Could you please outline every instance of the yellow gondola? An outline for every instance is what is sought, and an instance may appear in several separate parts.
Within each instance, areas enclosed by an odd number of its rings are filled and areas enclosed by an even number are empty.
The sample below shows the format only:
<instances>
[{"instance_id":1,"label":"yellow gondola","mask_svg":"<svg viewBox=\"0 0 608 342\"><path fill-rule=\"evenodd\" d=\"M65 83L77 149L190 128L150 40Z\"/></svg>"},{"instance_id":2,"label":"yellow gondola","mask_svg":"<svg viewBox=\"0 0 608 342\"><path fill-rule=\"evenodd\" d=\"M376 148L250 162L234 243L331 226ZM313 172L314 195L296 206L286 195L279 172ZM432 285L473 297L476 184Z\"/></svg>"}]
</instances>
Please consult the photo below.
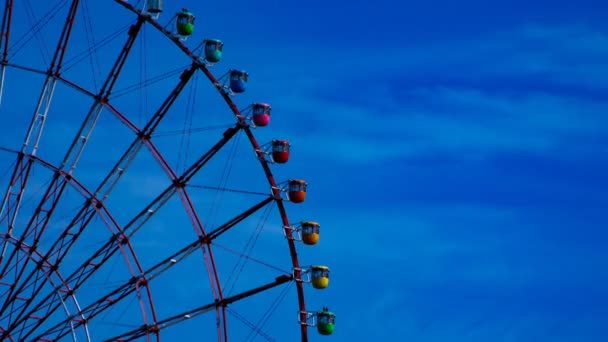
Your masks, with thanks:
<instances>
[{"instance_id":1,"label":"yellow gondola","mask_svg":"<svg viewBox=\"0 0 608 342\"><path fill-rule=\"evenodd\" d=\"M312 286L316 289L324 289L328 287L329 283L329 274L330 270L329 267L323 266L311 266L311 280Z\"/></svg>"}]
</instances>

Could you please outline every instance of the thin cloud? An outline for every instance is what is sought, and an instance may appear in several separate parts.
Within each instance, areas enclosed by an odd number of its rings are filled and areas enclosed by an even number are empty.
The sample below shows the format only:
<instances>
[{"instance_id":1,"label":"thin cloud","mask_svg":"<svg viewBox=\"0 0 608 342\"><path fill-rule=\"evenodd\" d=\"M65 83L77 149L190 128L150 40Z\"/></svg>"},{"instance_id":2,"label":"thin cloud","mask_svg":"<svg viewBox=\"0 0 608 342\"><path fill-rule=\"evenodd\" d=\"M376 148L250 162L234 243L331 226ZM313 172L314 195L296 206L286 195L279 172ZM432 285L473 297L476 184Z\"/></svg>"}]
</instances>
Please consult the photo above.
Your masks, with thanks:
<instances>
[{"instance_id":1,"label":"thin cloud","mask_svg":"<svg viewBox=\"0 0 608 342\"><path fill-rule=\"evenodd\" d=\"M607 90L608 60L608 36L580 27L559 28L530 26L509 31L431 46L396 47L392 53L383 52L382 56L364 55L353 53L353 57L338 64L318 65L318 72L300 76L295 75L296 70L286 70L286 77L293 80L293 87L282 91L284 95L272 104L278 114L288 116L292 113L301 118L301 125L279 128L310 151L319 151L348 162L376 162L446 152L466 158L484 158L495 153L522 152L561 155L565 149L571 150L573 141L586 151L585 144L608 133L608 126L603 119L608 104L600 94ZM327 47L328 58L345 54ZM264 87L275 87L269 81Z\"/></svg>"},{"instance_id":2,"label":"thin cloud","mask_svg":"<svg viewBox=\"0 0 608 342\"><path fill-rule=\"evenodd\" d=\"M323 109L321 113L308 113L303 124L312 126L305 130L286 127L294 143L306 146L306 151L323 151L323 155L351 162L372 162L440 153L457 155L463 158L483 158L496 153L520 152L559 155L563 153L562 147L572 148L572 143L584 145L608 134L608 126L602 118L608 107L608 103L600 101L586 101L547 94L532 94L515 97L504 94L489 93L478 89L462 88L419 88L407 92L410 98L416 98L414 102L405 101L391 111L379 113L372 107L365 107L317 99L312 106ZM304 97L300 101L278 104L285 112L302 110L296 103L306 103ZM311 107L310 98L306 105Z\"/></svg>"}]
</instances>

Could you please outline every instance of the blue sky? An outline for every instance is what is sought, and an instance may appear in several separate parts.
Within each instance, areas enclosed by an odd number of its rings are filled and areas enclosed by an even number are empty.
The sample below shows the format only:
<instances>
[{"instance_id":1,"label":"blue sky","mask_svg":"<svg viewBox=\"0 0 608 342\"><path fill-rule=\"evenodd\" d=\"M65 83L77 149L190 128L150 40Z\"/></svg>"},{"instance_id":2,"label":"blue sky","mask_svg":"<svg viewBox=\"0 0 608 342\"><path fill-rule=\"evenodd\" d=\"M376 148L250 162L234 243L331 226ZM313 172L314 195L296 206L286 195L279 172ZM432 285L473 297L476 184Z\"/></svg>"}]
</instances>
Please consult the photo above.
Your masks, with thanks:
<instances>
[{"instance_id":1,"label":"blue sky","mask_svg":"<svg viewBox=\"0 0 608 342\"><path fill-rule=\"evenodd\" d=\"M243 107L258 98L273 105L271 126L254 130L261 143L277 137L290 139L294 151L288 165L272 167L278 179L304 178L310 183L308 202L287 207L292 222L311 218L322 223L322 243L314 247L298 246L302 264L325 263L333 269L330 288L321 292L306 287L307 305L312 311L326 305L338 314L336 332L330 339L313 334L310 340L465 341L604 341L608 337L606 224L608 155L608 28L605 18L606 5L599 1L530 3L515 1L489 4L480 1L438 2L408 5L385 1L312 1L297 4L269 1L194 4L182 1L166 5L169 13L185 6L197 14L196 32L186 43L191 48L204 37L217 37L225 42L224 59L211 70L218 76L233 66L251 72L248 91L234 100ZM131 133L104 111L75 175L90 187L96 185L134 138ZM107 205L125 223L169 184L149 154L142 153ZM141 262L146 266L193 239L192 229L177 228L188 219L175 198L133 240ZM160 316L175 314L210 299L206 273L201 258L188 261L171 278L159 279L154 298ZM41 157L59 162L82 118L73 113L88 111L89 99L59 85L40 150ZM196 82L197 103L187 102L188 89L158 131L231 124L228 111L201 75ZM2 127L17 127L0 137L0 145L18 149L39 88L28 95L30 79L9 68L2 108ZM145 58L148 77L188 64L150 29L144 43L137 42L117 90L137 82ZM253 256L285 270L290 268L287 247L282 239L276 210L271 212ZM147 101L140 101L137 92L112 102L140 125L158 103L177 82L177 75L147 89ZM220 210L207 209L218 199L191 189L204 221L212 226L255 203L255 199L224 194ZM244 141L239 141L229 185L264 192L267 188ZM177 152L183 136L157 137L158 147L178 171L200 154L198 146L216 141L218 130L211 136L193 134L186 152ZM281 342L294 339L297 299L293 288L263 330ZM98 40L133 19L115 4L86 2L94 15L90 16ZM272 278L277 271L249 263L235 288L250 288ZM234 307L254 323L276 297L277 292ZM109 269L82 291L83 301L99 297L98 282L126 279L125 270ZM221 245L240 250L257 226L257 215L240 231L231 233ZM193 183L216 185L229 151L225 151ZM87 60L64 73L66 77L95 90ZM124 34L99 53L100 75L107 73L110 58L124 42ZM33 40L16 59L23 64L44 65ZM215 248L222 278L230 278L235 258ZM193 322L168 331L170 337L184 339L203 330ZM86 36L82 29L76 33L69 51L86 50ZM93 230L78 250L84 253L105 235ZM250 331L234 317L229 317L235 337L246 336ZM78 194L70 193L62 210L69 214L78 203ZM62 23L52 20L44 34L53 37ZM48 178L42 171L32 178L33 190ZM107 321L117 329L118 313ZM214 316L198 322L212 327ZM141 322L135 307L132 321ZM80 257L75 251L71 262L77 263ZM23 119L15 119L22 110L27 112Z\"/></svg>"}]
</instances>

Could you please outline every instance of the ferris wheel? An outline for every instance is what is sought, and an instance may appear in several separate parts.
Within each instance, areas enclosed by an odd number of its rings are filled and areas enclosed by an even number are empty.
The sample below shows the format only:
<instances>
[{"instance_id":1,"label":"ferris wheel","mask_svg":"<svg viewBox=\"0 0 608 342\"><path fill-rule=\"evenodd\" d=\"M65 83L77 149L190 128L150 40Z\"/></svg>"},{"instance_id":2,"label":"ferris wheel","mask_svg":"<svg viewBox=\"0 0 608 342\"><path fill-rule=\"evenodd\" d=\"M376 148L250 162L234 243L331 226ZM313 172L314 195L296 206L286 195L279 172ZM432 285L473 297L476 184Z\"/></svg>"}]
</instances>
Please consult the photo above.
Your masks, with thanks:
<instances>
[{"instance_id":1,"label":"ferris wheel","mask_svg":"<svg viewBox=\"0 0 608 342\"><path fill-rule=\"evenodd\" d=\"M313 326L321 336L333 334L336 315L316 300L324 300L318 295L306 297L318 307L308 310L304 290L328 288L330 269L311 252L320 239L320 223L309 220L301 204L306 199L308 183L303 179L290 177L291 143L270 130L271 104L247 98L249 73L241 68L227 68L214 75L223 63L239 57L224 54L224 41L199 36L195 12L160 1L90 0L4 1L0 38L0 183L0 341L77 341L186 340L217 336L217 340L308 340ZM293 222L286 209L301 217Z\"/></svg>"}]
</instances>

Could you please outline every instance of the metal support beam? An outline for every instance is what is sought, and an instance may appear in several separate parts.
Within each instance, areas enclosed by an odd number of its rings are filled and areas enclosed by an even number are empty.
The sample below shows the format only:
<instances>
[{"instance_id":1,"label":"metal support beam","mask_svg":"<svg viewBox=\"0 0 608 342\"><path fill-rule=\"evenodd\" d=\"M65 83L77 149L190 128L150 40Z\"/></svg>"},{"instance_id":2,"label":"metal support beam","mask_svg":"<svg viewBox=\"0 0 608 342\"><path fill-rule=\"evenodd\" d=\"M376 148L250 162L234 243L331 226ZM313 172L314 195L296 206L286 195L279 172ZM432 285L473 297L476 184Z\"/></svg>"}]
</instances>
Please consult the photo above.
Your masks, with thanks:
<instances>
[{"instance_id":1,"label":"metal support beam","mask_svg":"<svg viewBox=\"0 0 608 342\"><path fill-rule=\"evenodd\" d=\"M129 280L100 298L85 308L80 312L73 315L58 323L33 339L38 340L45 338L53 340L59 340L70 332L67 328L75 328L91 320L109 308L126 298L135 291L137 286L144 282L150 282L195 252L201 244L207 244L246 218L272 201L274 197L269 197L228 221L224 224L212 231L205 237L199 238L157 264L151 267L143 273L141 277L134 277Z\"/></svg>"},{"instance_id":2,"label":"metal support beam","mask_svg":"<svg viewBox=\"0 0 608 342\"><path fill-rule=\"evenodd\" d=\"M84 150L86 143L94 128L103 107L99 99L109 96L111 91L135 41L138 33L144 21L139 19L130 29L128 38L111 71L107 77L105 83L85 119L72 144L68 150L59 169L60 170L69 165L68 177L60 177L59 171L55 173L52 180L47 189L47 195L52 192L53 196L44 196L40 202L28 224L24 229L21 235L20 242L27 242L35 249L45 230L78 161ZM61 38L51 65L44 89L38 104L37 109L25 139L22 152L24 153L33 132L36 136L32 156L38 147L57 78L53 76L58 73L64 56L78 5L78 0L73 0L71 8ZM11 289L2 306L2 311L18 297L23 297L22 293L28 283L23 282L17 290ZM5 266L11 264L15 257L19 253L19 249L14 249ZM30 259L25 259L17 278L21 277ZM32 294L38 293L44 284L43 280L39 285L32 290ZM18 201L20 202L25 187L21 187ZM36 271L35 269L26 279L31 279ZM13 214L12 222L16 217L16 210ZM40 112L42 105L45 109ZM27 240L32 239L31 243Z\"/></svg>"},{"instance_id":3,"label":"metal support beam","mask_svg":"<svg viewBox=\"0 0 608 342\"><path fill-rule=\"evenodd\" d=\"M26 339L30 335L52 315L62 304L65 299L73 296L75 292L87 278L91 276L98 268L97 260L89 260L83 267L69 277L60 279L63 286L43 297L39 295L42 288L37 286L30 297L15 316L13 322L6 327L0 339L5 338L18 331L23 332L28 329L20 338ZM126 264L134 276L143 272L131 245L120 226L101 202L96 199L92 202L96 213L112 233L114 238L120 242L113 251L108 251L100 257L107 259L112 254L119 250L124 254ZM66 172L58 169L49 163L30 155L28 158L55 172L60 173L62 178L66 180L71 186L86 198L90 198L93 194L74 178ZM139 287L137 290L144 303L148 302L149 309L153 310L149 289L142 291ZM41 268L46 274L51 275L56 271L56 266L51 266L50 269ZM40 298L32 309L27 310L33 303L32 298ZM152 320L156 321L155 314L152 310ZM41 260L46 264L49 260L42 257Z\"/></svg>"},{"instance_id":4,"label":"metal support beam","mask_svg":"<svg viewBox=\"0 0 608 342\"><path fill-rule=\"evenodd\" d=\"M141 337L145 336L150 332L156 332L169 327L178 323L205 313L219 307L225 307L235 302L246 298L278 286L293 280L292 276L288 275L283 275L278 277L272 282L267 284L238 294L230 297L189 310L165 319L160 320L156 325L145 325L120 335L103 341L131 341Z\"/></svg>"},{"instance_id":5,"label":"metal support beam","mask_svg":"<svg viewBox=\"0 0 608 342\"><path fill-rule=\"evenodd\" d=\"M0 31L0 48L2 52L2 60L0 64L0 103L1 105L4 86L6 67L8 60L9 43L11 26L12 18L13 4L13 0L6 0L5 2L3 19L2 20L2 25Z\"/></svg>"},{"instance_id":6,"label":"metal support beam","mask_svg":"<svg viewBox=\"0 0 608 342\"><path fill-rule=\"evenodd\" d=\"M175 192L177 187L183 187L196 173L199 170L239 131L240 125L229 129L225 132L222 138L208 151L199 158L178 180L174 182L158 196L126 225L121 230L117 230L116 234L109 240L70 275L66 279L67 283L70 284L70 294L74 292L98 269L113 255L125 245L129 243L129 237L136 233L151 217L154 213L162 207L171 197ZM12 331L18 323L28 319L33 316L36 317L35 313L45 309L47 316L54 311L60 306L56 304L53 306L54 293L50 293L37 304L34 308L27 312L23 309L14 324L7 329L8 332ZM104 208L101 201L94 206L99 214L104 214L98 206ZM36 296L42 287L38 287L34 293ZM42 324L42 319L36 325ZM109 215L109 211L105 214Z\"/></svg>"}]
</instances>

